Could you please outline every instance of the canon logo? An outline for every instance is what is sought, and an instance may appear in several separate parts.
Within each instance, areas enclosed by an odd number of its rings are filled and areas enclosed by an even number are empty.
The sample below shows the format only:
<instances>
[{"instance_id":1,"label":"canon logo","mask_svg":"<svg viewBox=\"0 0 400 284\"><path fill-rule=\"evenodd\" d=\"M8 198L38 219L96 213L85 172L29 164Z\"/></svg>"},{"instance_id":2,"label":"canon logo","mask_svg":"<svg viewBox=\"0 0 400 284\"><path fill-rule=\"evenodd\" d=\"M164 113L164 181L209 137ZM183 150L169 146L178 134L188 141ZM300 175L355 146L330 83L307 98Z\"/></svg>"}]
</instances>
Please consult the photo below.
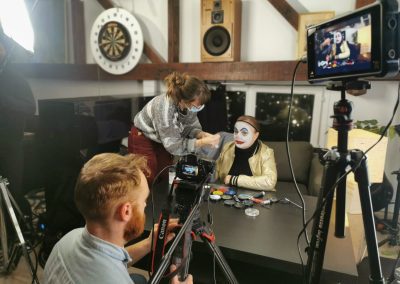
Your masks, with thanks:
<instances>
[{"instance_id":1,"label":"canon logo","mask_svg":"<svg viewBox=\"0 0 400 284\"><path fill-rule=\"evenodd\" d=\"M158 238L161 239L163 239L165 234L166 225L167 221L168 220L164 219L161 224L161 226Z\"/></svg>"}]
</instances>

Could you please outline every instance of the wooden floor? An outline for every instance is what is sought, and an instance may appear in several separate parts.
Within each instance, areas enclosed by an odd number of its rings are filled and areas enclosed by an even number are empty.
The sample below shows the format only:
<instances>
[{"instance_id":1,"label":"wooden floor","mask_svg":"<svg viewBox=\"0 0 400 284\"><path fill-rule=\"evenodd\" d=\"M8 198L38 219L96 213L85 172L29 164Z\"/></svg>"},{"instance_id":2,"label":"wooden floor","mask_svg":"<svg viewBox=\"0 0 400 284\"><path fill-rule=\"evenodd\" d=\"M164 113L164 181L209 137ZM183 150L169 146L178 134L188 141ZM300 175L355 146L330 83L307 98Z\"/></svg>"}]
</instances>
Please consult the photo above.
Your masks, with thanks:
<instances>
[{"instance_id":1,"label":"wooden floor","mask_svg":"<svg viewBox=\"0 0 400 284\"><path fill-rule=\"evenodd\" d=\"M0 284L25 284L32 283L32 276L28 263L24 257L21 257L21 258L18 263L17 268L9 274L7 275L3 273L0 277ZM38 265L37 274L37 276L40 282L43 283L43 270L40 265ZM32 253L30 258L34 259L34 257Z\"/></svg>"}]
</instances>

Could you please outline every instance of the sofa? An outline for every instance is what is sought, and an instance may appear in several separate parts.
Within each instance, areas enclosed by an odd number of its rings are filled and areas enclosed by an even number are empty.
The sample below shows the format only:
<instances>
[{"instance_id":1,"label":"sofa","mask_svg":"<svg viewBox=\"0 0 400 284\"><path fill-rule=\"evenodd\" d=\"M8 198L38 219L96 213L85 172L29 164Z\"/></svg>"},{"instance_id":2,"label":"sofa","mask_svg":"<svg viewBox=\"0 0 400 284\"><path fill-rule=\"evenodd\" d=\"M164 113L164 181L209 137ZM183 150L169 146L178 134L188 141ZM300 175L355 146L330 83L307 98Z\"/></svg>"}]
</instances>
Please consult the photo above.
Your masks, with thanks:
<instances>
[{"instance_id":1,"label":"sofa","mask_svg":"<svg viewBox=\"0 0 400 284\"><path fill-rule=\"evenodd\" d=\"M319 160L319 151L313 147L311 143L300 141L289 142L290 150L294 173L300 190L304 195L318 196L320 188L323 171L323 167ZM274 154L277 168L278 180L276 187L277 192L280 196L284 196L287 193L295 193L296 189L291 175L286 148L286 143L283 141L262 141L267 145L274 150ZM233 133L221 132L219 133L221 137L219 147L214 149L201 149L196 154L200 157L210 160L216 160L224 144L233 141Z\"/></svg>"},{"instance_id":2,"label":"sofa","mask_svg":"<svg viewBox=\"0 0 400 284\"><path fill-rule=\"evenodd\" d=\"M294 174L300 190L305 195L318 196L320 189L323 172L323 167L319 160L319 155L318 150L314 148L309 142L295 141L293 142L289 142L290 151ZM273 141L264 141L264 143L274 150L274 154L277 168L278 179L276 187L277 193L282 196L286 193L296 192L296 190L290 170L286 148L286 144L284 141L280 142Z\"/></svg>"}]
</instances>

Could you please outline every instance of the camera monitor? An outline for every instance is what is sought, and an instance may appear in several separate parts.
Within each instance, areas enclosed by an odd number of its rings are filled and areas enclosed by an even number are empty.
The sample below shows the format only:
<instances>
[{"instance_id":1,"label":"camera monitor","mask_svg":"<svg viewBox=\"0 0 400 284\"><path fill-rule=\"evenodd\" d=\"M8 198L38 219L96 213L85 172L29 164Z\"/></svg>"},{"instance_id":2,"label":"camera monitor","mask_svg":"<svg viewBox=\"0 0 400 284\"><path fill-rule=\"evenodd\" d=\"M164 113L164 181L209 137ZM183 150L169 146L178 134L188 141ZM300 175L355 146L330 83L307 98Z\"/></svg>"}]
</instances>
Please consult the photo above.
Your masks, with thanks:
<instances>
[{"instance_id":1,"label":"camera monitor","mask_svg":"<svg viewBox=\"0 0 400 284\"><path fill-rule=\"evenodd\" d=\"M353 79L358 77L375 76L381 77L398 71L397 39L397 13L390 12L388 7L379 2L368 7L357 10L353 13L307 28L307 35L308 79L310 82L325 80L344 80Z\"/></svg>"}]
</instances>

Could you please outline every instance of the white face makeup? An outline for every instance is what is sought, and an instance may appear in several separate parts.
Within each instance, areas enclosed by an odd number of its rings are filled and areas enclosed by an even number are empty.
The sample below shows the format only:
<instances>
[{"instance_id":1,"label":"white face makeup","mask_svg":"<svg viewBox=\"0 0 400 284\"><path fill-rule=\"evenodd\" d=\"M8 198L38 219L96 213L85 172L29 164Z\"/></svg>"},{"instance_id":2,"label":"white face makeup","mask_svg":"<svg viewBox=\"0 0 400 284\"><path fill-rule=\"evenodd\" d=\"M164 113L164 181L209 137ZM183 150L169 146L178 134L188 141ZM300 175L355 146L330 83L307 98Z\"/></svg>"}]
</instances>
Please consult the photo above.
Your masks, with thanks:
<instances>
[{"instance_id":1,"label":"white face makeup","mask_svg":"<svg viewBox=\"0 0 400 284\"><path fill-rule=\"evenodd\" d=\"M253 145L254 141L258 138L259 133L257 132L256 131L254 127L247 123L242 121L239 121L235 123L234 130L234 139L236 147L240 148L241 149L246 149Z\"/></svg>"}]
</instances>

